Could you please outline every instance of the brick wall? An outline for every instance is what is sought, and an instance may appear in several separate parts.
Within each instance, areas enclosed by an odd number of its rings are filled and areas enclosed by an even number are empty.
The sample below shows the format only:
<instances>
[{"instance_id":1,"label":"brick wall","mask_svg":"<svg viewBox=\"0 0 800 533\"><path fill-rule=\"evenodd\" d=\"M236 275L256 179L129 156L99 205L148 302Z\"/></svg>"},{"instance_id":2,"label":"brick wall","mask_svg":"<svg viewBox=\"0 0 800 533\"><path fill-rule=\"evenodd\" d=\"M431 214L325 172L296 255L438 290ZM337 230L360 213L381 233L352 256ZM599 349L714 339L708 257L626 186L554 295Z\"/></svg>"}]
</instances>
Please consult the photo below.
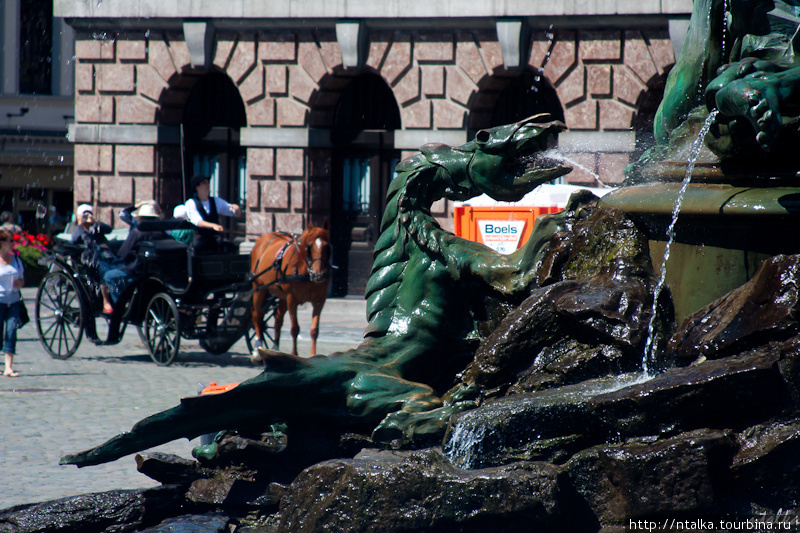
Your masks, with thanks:
<instances>
[{"instance_id":1,"label":"brick wall","mask_svg":"<svg viewBox=\"0 0 800 533\"><path fill-rule=\"evenodd\" d=\"M365 68L381 76L394 93L404 130L459 130L485 121L509 76L493 31L435 31L371 31ZM528 65L540 71L559 96L571 131L629 132L647 84L662 76L674 61L671 43L665 29L597 31L567 30L532 32ZM218 34L213 64L236 84L246 108L248 127L289 128L330 127L338 97L355 72L344 69L333 29L316 31L288 31ZM188 94L201 73L191 67L188 49L180 33L149 33L140 35L79 35L76 44L76 123L100 125L179 125ZM299 231L309 219L317 223L329 212L331 188L330 150L300 147L249 147L247 196L248 232L262 232L277 229ZM105 143L75 145L75 201L95 203L107 222L115 223L110 209L155 196L167 204L180 197L179 154L175 145ZM618 183L631 154L624 151L584 151L571 156L588 170L575 170L571 182L594 184L594 172L606 183ZM443 217L450 211L446 205L436 207Z\"/></svg>"},{"instance_id":2,"label":"brick wall","mask_svg":"<svg viewBox=\"0 0 800 533\"><path fill-rule=\"evenodd\" d=\"M168 86L166 80L159 74L155 63L148 60L158 56L148 52L145 36L110 38L104 34L100 39L80 37L76 40L76 74L75 119L77 124L106 125L157 125L159 118L159 100ZM158 174L159 147L152 144L103 144L75 144L75 203L93 203L101 220L118 226L113 210L154 196Z\"/></svg>"}]
</instances>

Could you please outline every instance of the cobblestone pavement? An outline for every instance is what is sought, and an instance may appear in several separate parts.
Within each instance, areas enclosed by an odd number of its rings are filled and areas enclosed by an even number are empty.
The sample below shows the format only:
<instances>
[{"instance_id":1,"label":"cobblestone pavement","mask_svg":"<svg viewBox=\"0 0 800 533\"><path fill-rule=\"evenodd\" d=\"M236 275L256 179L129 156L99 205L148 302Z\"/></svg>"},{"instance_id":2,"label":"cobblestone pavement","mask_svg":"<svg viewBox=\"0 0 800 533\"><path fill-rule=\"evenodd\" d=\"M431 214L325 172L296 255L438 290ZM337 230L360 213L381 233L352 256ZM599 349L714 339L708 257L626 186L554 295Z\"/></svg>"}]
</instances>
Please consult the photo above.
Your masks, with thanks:
<instances>
[{"instance_id":1,"label":"cobblestone pavement","mask_svg":"<svg viewBox=\"0 0 800 533\"><path fill-rule=\"evenodd\" d=\"M84 339L76 354L66 360L54 360L41 348L33 321L19 331L14 368L22 374L17 378L0 378L0 509L23 503L32 503L91 492L158 486L157 482L136 471L134 456L128 456L109 464L82 468L57 464L62 455L88 449L130 428L140 419L176 405L181 397L197 394L199 384L240 382L257 374L260 370L250 362L244 340L237 342L229 353L216 356L207 354L196 341L182 341L179 355L170 367L159 367L152 362L135 329L129 327L122 342L113 346L95 346ZM330 299L322 313L317 351L326 354L355 347L360 341L366 324L364 300ZM310 326L310 306L302 306L299 317L301 332L298 348L301 355L308 355L310 344L306 334ZM199 441L183 439L152 449L191 458L191 450ZM281 347L288 352L290 345L288 318L282 330ZM34 310L35 289L23 289L32 319Z\"/></svg>"}]
</instances>

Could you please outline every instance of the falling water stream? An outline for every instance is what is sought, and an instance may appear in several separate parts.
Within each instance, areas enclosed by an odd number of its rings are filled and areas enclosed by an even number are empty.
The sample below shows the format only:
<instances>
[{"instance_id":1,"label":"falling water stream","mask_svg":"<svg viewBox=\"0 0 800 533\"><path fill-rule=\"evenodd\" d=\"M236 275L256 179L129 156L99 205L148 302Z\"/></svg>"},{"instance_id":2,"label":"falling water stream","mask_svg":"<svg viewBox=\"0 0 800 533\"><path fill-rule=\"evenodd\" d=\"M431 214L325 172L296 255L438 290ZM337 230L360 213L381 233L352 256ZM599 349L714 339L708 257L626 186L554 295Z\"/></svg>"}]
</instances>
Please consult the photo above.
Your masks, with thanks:
<instances>
[{"instance_id":1,"label":"falling water stream","mask_svg":"<svg viewBox=\"0 0 800 533\"><path fill-rule=\"evenodd\" d=\"M658 309L658 300L665 284L666 274L666 267L670 254L670 249L675 237L675 227L694 168L705 138L719 111L715 109L711 111L693 143L687 164L686 172L672 212L672 219L666 233L667 239L659 273L659 279L654 292L652 309L644 352L642 368L643 374L647 377L653 377L652 365L655 346L654 337L654 332Z\"/></svg>"},{"instance_id":2,"label":"falling water stream","mask_svg":"<svg viewBox=\"0 0 800 533\"><path fill-rule=\"evenodd\" d=\"M587 167L579 163L564 153L555 148L549 150L542 154L542 156L554 159L574 166L592 176L592 177L598 184L602 188L609 188L609 186L603 182L598 174Z\"/></svg>"},{"instance_id":3,"label":"falling water stream","mask_svg":"<svg viewBox=\"0 0 800 533\"><path fill-rule=\"evenodd\" d=\"M667 230L667 241L657 284L654 293L654 299L643 357L642 371L625 374L598 380L592 380L557 390L543 391L523 401L538 403L543 405L553 402L581 402L595 396L646 382L654 377L652 362L653 357L656 314L658 310L657 302L665 283L667 262L675 235L675 228L695 165L705 137L714 121L717 114L716 109L710 113L692 146L685 175L673 209L671 222ZM502 442L487 443L487 426L476 419L466 417L455 423L444 453L452 463L462 468L479 468L480 457L485 446L502 446ZM499 403L490 408L505 410L519 408L515 404Z\"/></svg>"}]
</instances>

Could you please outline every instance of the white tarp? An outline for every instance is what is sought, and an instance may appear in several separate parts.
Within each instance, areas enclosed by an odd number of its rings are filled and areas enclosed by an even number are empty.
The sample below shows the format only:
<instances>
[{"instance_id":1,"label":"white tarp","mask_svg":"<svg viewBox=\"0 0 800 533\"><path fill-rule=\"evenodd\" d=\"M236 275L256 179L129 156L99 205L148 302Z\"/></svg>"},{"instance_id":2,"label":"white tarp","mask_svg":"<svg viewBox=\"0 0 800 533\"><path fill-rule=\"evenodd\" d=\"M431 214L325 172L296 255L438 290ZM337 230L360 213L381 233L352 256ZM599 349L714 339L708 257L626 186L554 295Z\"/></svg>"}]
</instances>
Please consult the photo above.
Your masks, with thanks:
<instances>
[{"instance_id":1,"label":"white tarp","mask_svg":"<svg viewBox=\"0 0 800 533\"><path fill-rule=\"evenodd\" d=\"M482 195L463 202L454 202L455 205L488 207L497 206L533 206L548 207L553 206L561 208L565 207L570 195L577 190L585 189L600 197L601 197L615 189L613 188L597 188L569 185L557 185L545 184L538 187L529 193L519 201L511 203L497 201L486 195Z\"/></svg>"}]
</instances>

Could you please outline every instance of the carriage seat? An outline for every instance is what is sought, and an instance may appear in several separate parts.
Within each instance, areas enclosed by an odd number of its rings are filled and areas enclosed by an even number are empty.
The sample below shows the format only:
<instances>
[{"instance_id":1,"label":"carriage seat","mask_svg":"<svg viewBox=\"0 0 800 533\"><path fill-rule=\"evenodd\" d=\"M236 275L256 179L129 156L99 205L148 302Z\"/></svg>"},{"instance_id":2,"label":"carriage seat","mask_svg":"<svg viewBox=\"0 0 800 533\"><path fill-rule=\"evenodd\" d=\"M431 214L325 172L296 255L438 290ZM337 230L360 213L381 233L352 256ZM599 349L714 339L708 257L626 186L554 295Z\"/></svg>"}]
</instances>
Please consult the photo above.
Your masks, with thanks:
<instances>
[{"instance_id":1,"label":"carriage seat","mask_svg":"<svg viewBox=\"0 0 800 533\"><path fill-rule=\"evenodd\" d=\"M171 238L164 239L143 241L138 244L137 254L142 260L144 267L144 274L160 279L166 286L176 289L184 289L188 286L189 276L187 260L188 254L188 245Z\"/></svg>"}]
</instances>

